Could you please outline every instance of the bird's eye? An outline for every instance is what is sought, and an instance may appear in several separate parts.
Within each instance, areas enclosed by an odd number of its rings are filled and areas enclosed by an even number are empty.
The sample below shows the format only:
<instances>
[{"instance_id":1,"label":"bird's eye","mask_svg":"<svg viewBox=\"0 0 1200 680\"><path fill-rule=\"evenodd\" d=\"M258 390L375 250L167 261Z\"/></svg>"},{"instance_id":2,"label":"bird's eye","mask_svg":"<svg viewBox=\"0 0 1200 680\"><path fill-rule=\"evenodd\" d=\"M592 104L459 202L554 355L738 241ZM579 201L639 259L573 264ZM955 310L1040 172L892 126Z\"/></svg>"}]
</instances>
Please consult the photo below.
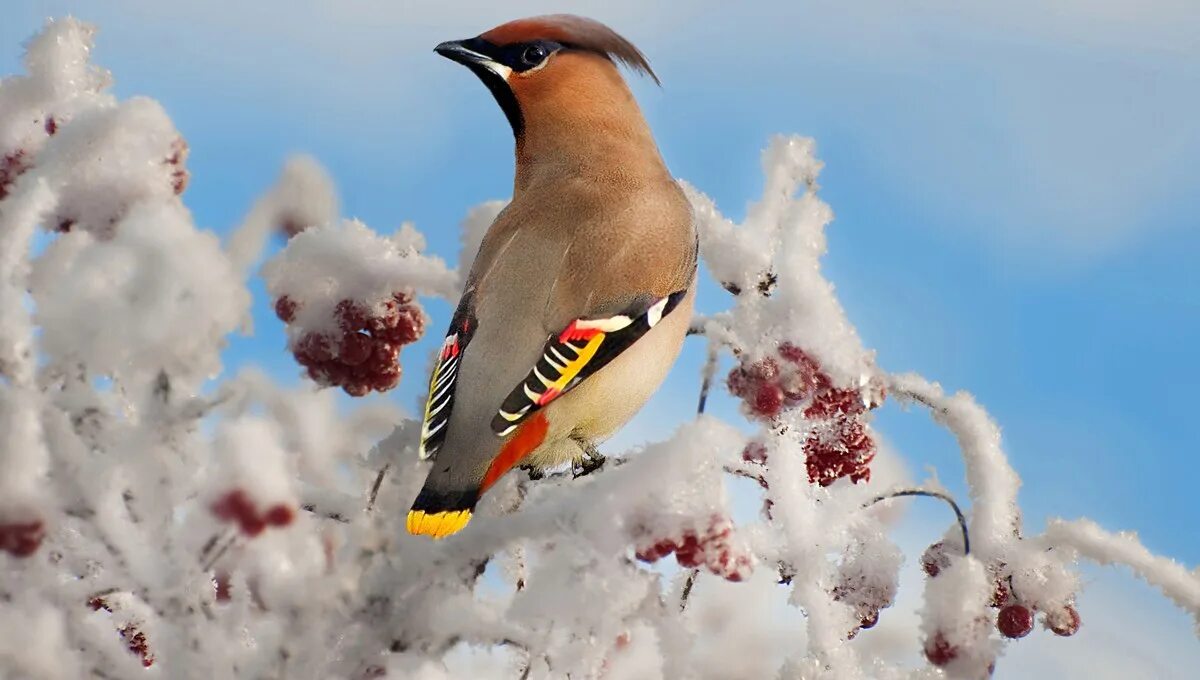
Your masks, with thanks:
<instances>
[{"instance_id":1,"label":"bird's eye","mask_svg":"<svg viewBox=\"0 0 1200 680\"><path fill-rule=\"evenodd\" d=\"M547 49L542 44L534 44L527 47L522 54L522 61L530 67L535 66L542 62L548 55Z\"/></svg>"}]
</instances>

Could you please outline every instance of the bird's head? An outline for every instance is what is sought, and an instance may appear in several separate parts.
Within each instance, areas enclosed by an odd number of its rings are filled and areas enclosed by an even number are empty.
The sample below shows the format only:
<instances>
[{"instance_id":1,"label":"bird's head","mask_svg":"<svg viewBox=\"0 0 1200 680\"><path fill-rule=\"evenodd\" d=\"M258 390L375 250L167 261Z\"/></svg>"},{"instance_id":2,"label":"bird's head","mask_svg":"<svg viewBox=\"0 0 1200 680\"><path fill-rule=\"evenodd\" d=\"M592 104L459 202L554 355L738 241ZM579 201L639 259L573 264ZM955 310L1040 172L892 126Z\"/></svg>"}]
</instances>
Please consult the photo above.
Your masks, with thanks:
<instances>
[{"instance_id":1,"label":"bird's head","mask_svg":"<svg viewBox=\"0 0 1200 680\"><path fill-rule=\"evenodd\" d=\"M506 115L518 140L522 138L530 118L540 114L603 107L607 98L632 99L615 65L620 63L659 82L643 55L633 44L600 22L582 17L560 14L516 20L496 27L474 38L443 42L434 49L437 53L466 66L480 78L489 89Z\"/></svg>"}]
</instances>

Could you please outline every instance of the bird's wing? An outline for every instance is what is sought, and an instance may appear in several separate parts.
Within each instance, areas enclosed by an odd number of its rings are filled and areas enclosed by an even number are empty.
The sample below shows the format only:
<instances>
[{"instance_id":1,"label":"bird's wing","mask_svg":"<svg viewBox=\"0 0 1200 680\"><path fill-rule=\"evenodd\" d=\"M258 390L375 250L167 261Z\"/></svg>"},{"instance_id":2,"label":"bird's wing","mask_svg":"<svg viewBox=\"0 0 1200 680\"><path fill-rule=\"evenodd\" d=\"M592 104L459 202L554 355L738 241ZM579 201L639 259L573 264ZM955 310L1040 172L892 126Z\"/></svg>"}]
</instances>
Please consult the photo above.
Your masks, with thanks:
<instances>
[{"instance_id":1,"label":"bird's wing","mask_svg":"<svg viewBox=\"0 0 1200 680\"><path fill-rule=\"evenodd\" d=\"M563 330L546 339L541 355L524 380L510 392L491 421L492 432L501 437L509 435L526 419L606 365L674 310L686 293L685 288L660 298L642 297L616 315L573 319Z\"/></svg>"},{"instance_id":2,"label":"bird's wing","mask_svg":"<svg viewBox=\"0 0 1200 680\"><path fill-rule=\"evenodd\" d=\"M430 379L429 392L426 403L419 449L419 458L426 459L435 456L445 439L447 428L454 403L457 377L462 355L474 334L477 325L473 309L472 291L468 289L463 295L452 319L446 337L440 350Z\"/></svg>"}]
</instances>

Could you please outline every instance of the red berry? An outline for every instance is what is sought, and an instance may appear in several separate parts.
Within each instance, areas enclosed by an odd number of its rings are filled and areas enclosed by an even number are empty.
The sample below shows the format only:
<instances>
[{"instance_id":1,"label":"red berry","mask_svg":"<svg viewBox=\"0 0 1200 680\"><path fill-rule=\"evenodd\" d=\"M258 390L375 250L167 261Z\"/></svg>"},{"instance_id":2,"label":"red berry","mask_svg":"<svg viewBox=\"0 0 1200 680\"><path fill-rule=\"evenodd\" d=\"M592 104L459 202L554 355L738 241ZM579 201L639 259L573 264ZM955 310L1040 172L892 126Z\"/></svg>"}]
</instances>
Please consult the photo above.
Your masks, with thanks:
<instances>
[{"instance_id":1,"label":"red berry","mask_svg":"<svg viewBox=\"0 0 1200 680\"><path fill-rule=\"evenodd\" d=\"M1004 636L1014 640L1024 637L1032 630L1034 622L1033 614L1029 608L1020 604L1013 604L1002 607L997 616L997 628Z\"/></svg>"},{"instance_id":2,"label":"red berry","mask_svg":"<svg viewBox=\"0 0 1200 680\"><path fill-rule=\"evenodd\" d=\"M292 300L288 296L284 295L279 298L275 304L275 313L280 320L286 323L290 323L294 320L298 305Z\"/></svg>"},{"instance_id":3,"label":"red berry","mask_svg":"<svg viewBox=\"0 0 1200 680\"><path fill-rule=\"evenodd\" d=\"M879 618L879 611L871 611L860 618L860 629L869 629L877 625Z\"/></svg>"},{"instance_id":4,"label":"red berry","mask_svg":"<svg viewBox=\"0 0 1200 680\"><path fill-rule=\"evenodd\" d=\"M747 462L761 464L765 464L767 460L766 448L765 444L759 441L751 441L745 447L742 454L742 459Z\"/></svg>"},{"instance_id":5,"label":"red berry","mask_svg":"<svg viewBox=\"0 0 1200 680\"><path fill-rule=\"evenodd\" d=\"M335 310L340 327L343 331L350 332L364 330L367 328L369 315L365 307L357 302L348 299L344 299L337 304Z\"/></svg>"},{"instance_id":6,"label":"red berry","mask_svg":"<svg viewBox=\"0 0 1200 680\"><path fill-rule=\"evenodd\" d=\"M347 366L358 366L370 358L374 348L369 337L362 333L345 333L342 338L340 346L338 359Z\"/></svg>"},{"instance_id":7,"label":"red berry","mask_svg":"<svg viewBox=\"0 0 1200 680\"><path fill-rule=\"evenodd\" d=\"M230 575L226 572L219 572L213 577L213 581L215 592L215 599L219 602L228 602L231 598L231 582Z\"/></svg>"},{"instance_id":8,"label":"red berry","mask_svg":"<svg viewBox=\"0 0 1200 680\"><path fill-rule=\"evenodd\" d=\"M703 554L697 538L695 534L689 531L684 534L682 543L677 546L675 550L676 561L682 566L691 568L698 567L703 561Z\"/></svg>"},{"instance_id":9,"label":"red berry","mask_svg":"<svg viewBox=\"0 0 1200 680\"><path fill-rule=\"evenodd\" d=\"M57 133L58 127L57 119L53 116L48 116L45 121L44 126L47 135L52 136Z\"/></svg>"},{"instance_id":10,"label":"red berry","mask_svg":"<svg viewBox=\"0 0 1200 680\"><path fill-rule=\"evenodd\" d=\"M404 305L398 311L396 325L390 328L386 336L388 340L403 345L413 343L424 334L425 318L420 308L413 305Z\"/></svg>"},{"instance_id":11,"label":"red berry","mask_svg":"<svg viewBox=\"0 0 1200 680\"><path fill-rule=\"evenodd\" d=\"M929 546L923 554L921 560L922 567L926 574L932 578L938 576L942 570L950 566L950 557L948 553L946 544L940 541L930 546Z\"/></svg>"},{"instance_id":12,"label":"red berry","mask_svg":"<svg viewBox=\"0 0 1200 680\"><path fill-rule=\"evenodd\" d=\"M1044 621L1046 627L1057 635L1066 637L1071 636L1078 632L1081 622L1080 616L1075 608L1071 605L1067 605L1058 610L1046 613Z\"/></svg>"},{"instance_id":13,"label":"red berry","mask_svg":"<svg viewBox=\"0 0 1200 680\"><path fill-rule=\"evenodd\" d=\"M924 648L924 652L926 657L930 663L936 666L945 666L957 658L958 650L948 642L942 632L938 631L926 644Z\"/></svg>"},{"instance_id":14,"label":"red berry","mask_svg":"<svg viewBox=\"0 0 1200 680\"><path fill-rule=\"evenodd\" d=\"M301 363L308 361L310 365L330 361L333 357L332 347L328 337L315 333L309 333L302 336L296 347L296 356L305 355Z\"/></svg>"},{"instance_id":15,"label":"red berry","mask_svg":"<svg viewBox=\"0 0 1200 680\"><path fill-rule=\"evenodd\" d=\"M264 531L267 525L265 519L256 514L239 517L238 523L242 533L250 537L255 537Z\"/></svg>"},{"instance_id":16,"label":"red berry","mask_svg":"<svg viewBox=\"0 0 1200 680\"><path fill-rule=\"evenodd\" d=\"M265 515L265 520L268 525L279 527L287 526L292 522L295 516L295 511L289 506L282 504L277 504L270 507Z\"/></svg>"},{"instance_id":17,"label":"red berry","mask_svg":"<svg viewBox=\"0 0 1200 680\"><path fill-rule=\"evenodd\" d=\"M355 397L362 397L367 395L370 391L370 387L368 384L361 382L350 382L342 385L343 391L350 396Z\"/></svg>"},{"instance_id":18,"label":"red berry","mask_svg":"<svg viewBox=\"0 0 1200 680\"><path fill-rule=\"evenodd\" d=\"M5 524L0 524L0 551L8 552L15 557L23 558L32 556L39 549L45 534L44 524L39 520L34 520L29 522Z\"/></svg>"},{"instance_id":19,"label":"red berry","mask_svg":"<svg viewBox=\"0 0 1200 680\"><path fill-rule=\"evenodd\" d=\"M784 397L782 389L778 385L772 384L763 384L757 390L752 407L753 412L757 415L769 418L773 418L777 416L781 410L783 405Z\"/></svg>"},{"instance_id":20,"label":"red berry","mask_svg":"<svg viewBox=\"0 0 1200 680\"><path fill-rule=\"evenodd\" d=\"M370 387L376 391L380 392L384 392L394 388L399 382L401 375L400 367L397 364L394 371L388 370L377 374L371 378Z\"/></svg>"}]
</instances>

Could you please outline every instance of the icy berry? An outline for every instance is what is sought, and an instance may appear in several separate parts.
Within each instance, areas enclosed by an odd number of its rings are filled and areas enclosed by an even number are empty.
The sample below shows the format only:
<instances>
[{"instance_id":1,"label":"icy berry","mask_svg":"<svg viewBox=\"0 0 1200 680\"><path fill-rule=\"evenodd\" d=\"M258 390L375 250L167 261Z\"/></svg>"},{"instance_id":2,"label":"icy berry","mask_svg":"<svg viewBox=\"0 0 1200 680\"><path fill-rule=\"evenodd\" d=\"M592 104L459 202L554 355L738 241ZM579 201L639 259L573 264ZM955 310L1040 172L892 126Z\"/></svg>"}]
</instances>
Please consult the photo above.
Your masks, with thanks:
<instances>
[{"instance_id":1,"label":"icy berry","mask_svg":"<svg viewBox=\"0 0 1200 680\"><path fill-rule=\"evenodd\" d=\"M947 665L956 658L958 654L958 650L947 641L943 633L938 631L931 639L927 641L924 647L924 653L928 661L932 664L939 667Z\"/></svg>"},{"instance_id":2,"label":"icy berry","mask_svg":"<svg viewBox=\"0 0 1200 680\"><path fill-rule=\"evenodd\" d=\"M1033 614L1029 608L1020 604L1011 604L1001 608L997 616L997 628L1006 638L1017 639L1024 637L1032 630L1034 621Z\"/></svg>"},{"instance_id":3,"label":"icy berry","mask_svg":"<svg viewBox=\"0 0 1200 680\"><path fill-rule=\"evenodd\" d=\"M784 391L776 384L765 384L759 386L752 404L752 411L755 415L769 419L777 417L781 411L784 403Z\"/></svg>"},{"instance_id":4,"label":"icy berry","mask_svg":"<svg viewBox=\"0 0 1200 680\"><path fill-rule=\"evenodd\" d=\"M285 323L291 323L295 318L295 314L299 306L288 296L285 295L276 300L274 309L277 317Z\"/></svg>"},{"instance_id":5,"label":"icy berry","mask_svg":"<svg viewBox=\"0 0 1200 680\"><path fill-rule=\"evenodd\" d=\"M742 459L747 462L761 464L766 464L767 460L766 446L761 441L751 441L745 447L742 454Z\"/></svg>"},{"instance_id":6,"label":"icy berry","mask_svg":"<svg viewBox=\"0 0 1200 680\"><path fill-rule=\"evenodd\" d=\"M330 361L334 356L331 342L328 337L314 332L303 335L297 344L295 352L297 360L303 365L309 366Z\"/></svg>"},{"instance_id":7,"label":"icy berry","mask_svg":"<svg viewBox=\"0 0 1200 680\"><path fill-rule=\"evenodd\" d=\"M370 337L362 333L345 333L341 339L338 359L347 366L358 366L367 360L371 355L374 349Z\"/></svg>"},{"instance_id":8,"label":"icy berry","mask_svg":"<svg viewBox=\"0 0 1200 680\"><path fill-rule=\"evenodd\" d=\"M950 566L950 558L948 548L944 542L939 541L926 549L921 558L922 569L931 578L939 576L940 572Z\"/></svg>"},{"instance_id":9,"label":"icy berry","mask_svg":"<svg viewBox=\"0 0 1200 680\"><path fill-rule=\"evenodd\" d=\"M213 583L216 602L227 602L231 600L232 589L230 573L225 572L217 572L212 579Z\"/></svg>"},{"instance_id":10,"label":"icy berry","mask_svg":"<svg viewBox=\"0 0 1200 680\"><path fill-rule=\"evenodd\" d=\"M148 667L152 666L155 659L150 650L146 636L133 625L129 625L119 629L120 636L125 639L127 648L133 653L140 657L143 666Z\"/></svg>"},{"instance_id":11,"label":"icy berry","mask_svg":"<svg viewBox=\"0 0 1200 680\"><path fill-rule=\"evenodd\" d=\"M1071 636L1078 632L1081 622L1080 616L1075 608L1071 605L1067 605L1062 608L1054 611L1047 612L1044 620L1045 626L1057 635L1067 637Z\"/></svg>"},{"instance_id":12,"label":"icy berry","mask_svg":"<svg viewBox=\"0 0 1200 680\"><path fill-rule=\"evenodd\" d=\"M367 329L369 316L368 312L364 306L354 301L346 299L339 302L335 309L339 325L342 330L347 332L363 330Z\"/></svg>"},{"instance_id":13,"label":"icy berry","mask_svg":"<svg viewBox=\"0 0 1200 680\"><path fill-rule=\"evenodd\" d=\"M7 552L16 557L23 558L32 556L40 546L45 534L44 525L40 520L33 520L27 522L0 524L0 552Z\"/></svg>"}]
</instances>

